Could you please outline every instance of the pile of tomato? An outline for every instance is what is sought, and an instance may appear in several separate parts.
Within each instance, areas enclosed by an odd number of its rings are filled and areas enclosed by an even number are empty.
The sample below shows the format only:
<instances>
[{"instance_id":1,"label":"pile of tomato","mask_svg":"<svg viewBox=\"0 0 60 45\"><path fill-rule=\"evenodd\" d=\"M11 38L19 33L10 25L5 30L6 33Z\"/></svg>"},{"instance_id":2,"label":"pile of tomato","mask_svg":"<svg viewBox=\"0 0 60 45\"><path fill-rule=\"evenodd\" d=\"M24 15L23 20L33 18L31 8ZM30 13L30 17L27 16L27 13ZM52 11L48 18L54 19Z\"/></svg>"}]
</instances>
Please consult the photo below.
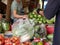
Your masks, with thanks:
<instances>
[{"instance_id":1,"label":"pile of tomato","mask_svg":"<svg viewBox=\"0 0 60 45\"><path fill-rule=\"evenodd\" d=\"M0 45L20 45L20 39L17 37L8 38L4 38L4 36L2 35L0 35Z\"/></svg>"},{"instance_id":2,"label":"pile of tomato","mask_svg":"<svg viewBox=\"0 0 60 45\"><path fill-rule=\"evenodd\" d=\"M20 37L15 37L15 36L10 38L6 38L2 35L0 35L0 45L31 45L31 43L30 42L26 42L22 43L20 41Z\"/></svg>"}]
</instances>

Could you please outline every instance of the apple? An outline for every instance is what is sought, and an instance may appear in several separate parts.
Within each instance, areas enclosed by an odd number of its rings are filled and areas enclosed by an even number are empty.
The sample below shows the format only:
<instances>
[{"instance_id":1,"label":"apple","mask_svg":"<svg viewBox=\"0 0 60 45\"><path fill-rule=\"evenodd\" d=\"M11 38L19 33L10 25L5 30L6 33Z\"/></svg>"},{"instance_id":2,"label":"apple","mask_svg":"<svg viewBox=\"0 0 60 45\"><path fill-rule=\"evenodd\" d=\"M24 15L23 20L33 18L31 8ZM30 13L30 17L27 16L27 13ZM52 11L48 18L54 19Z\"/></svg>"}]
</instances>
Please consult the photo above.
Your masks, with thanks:
<instances>
[{"instance_id":1,"label":"apple","mask_svg":"<svg viewBox=\"0 0 60 45\"><path fill-rule=\"evenodd\" d=\"M47 33L48 34L53 34L54 32L54 26L47 25L46 27Z\"/></svg>"},{"instance_id":2,"label":"apple","mask_svg":"<svg viewBox=\"0 0 60 45\"><path fill-rule=\"evenodd\" d=\"M49 42L45 42L44 45L50 45Z\"/></svg>"}]
</instances>

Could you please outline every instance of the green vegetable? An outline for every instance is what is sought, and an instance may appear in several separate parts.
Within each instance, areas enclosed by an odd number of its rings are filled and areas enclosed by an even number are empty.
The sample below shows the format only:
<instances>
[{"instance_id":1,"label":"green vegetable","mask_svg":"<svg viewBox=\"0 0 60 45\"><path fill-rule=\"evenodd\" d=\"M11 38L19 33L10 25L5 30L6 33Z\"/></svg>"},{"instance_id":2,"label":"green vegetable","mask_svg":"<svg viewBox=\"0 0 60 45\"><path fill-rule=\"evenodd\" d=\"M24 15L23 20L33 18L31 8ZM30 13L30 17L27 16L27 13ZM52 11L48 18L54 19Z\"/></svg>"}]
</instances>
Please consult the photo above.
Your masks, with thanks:
<instances>
[{"instance_id":1,"label":"green vegetable","mask_svg":"<svg viewBox=\"0 0 60 45\"><path fill-rule=\"evenodd\" d=\"M38 18L42 17L40 16L42 15L38 15Z\"/></svg>"},{"instance_id":2,"label":"green vegetable","mask_svg":"<svg viewBox=\"0 0 60 45\"><path fill-rule=\"evenodd\" d=\"M37 45L37 43L36 42L32 42L32 45Z\"/></svg>"},{"instance_id":3,"label":"green vegetable","mask_svg":"<svg viewBox=\"0 0 60 45\"><path fill-rule=\"evenodd\" d=\"M8 22L4 20L2 23L3 30L7 30L7 32L10 28L9 22Z\"/></svg>"},{"instance_id":4,"label":"green vegetable","mask_svg":"<svg viewBox=\"0 0 60 45\"><path fill-rule=\"evenodd\" d=\"M47 36L48 39L53 39L53 34L50 34L48 35Z\"/></svg>"},{"instance_id":5,"label":"green vegetable","mask_svg":"<svg viewBox=\"0 0 60 45\"><path fill-rule=\"evenodd\" d=\"M38 25L34 27L34 30L37 31L39 31L37 30L41 27Z\"/></svg>"},{"instance_id":6,"label":"green vegetable","mask_svg":"<svg viewBox=\"0 0 60 45\"><path fill-rule=\"evenodd\" d=\"M28 14L30 19L35 19L35 21L38 25L39 22L39 24L44 23L44 24L48 23L49 24L53 24L55 21L55 17L50 20L47 19L43 16L39 15L34 12L37 10L34 10L34 11Z\"/></svg>"},{"instance_id":7,"label":"green vegetable","mask_svg":"<svg viewBox=\"0 0 60 45\"><path fill-rule=\"evenodd\" d=\"M37 32L36 34L35 32L34 37L39 38L40 38L40 36Z\"/></svg>"}]
</instances>

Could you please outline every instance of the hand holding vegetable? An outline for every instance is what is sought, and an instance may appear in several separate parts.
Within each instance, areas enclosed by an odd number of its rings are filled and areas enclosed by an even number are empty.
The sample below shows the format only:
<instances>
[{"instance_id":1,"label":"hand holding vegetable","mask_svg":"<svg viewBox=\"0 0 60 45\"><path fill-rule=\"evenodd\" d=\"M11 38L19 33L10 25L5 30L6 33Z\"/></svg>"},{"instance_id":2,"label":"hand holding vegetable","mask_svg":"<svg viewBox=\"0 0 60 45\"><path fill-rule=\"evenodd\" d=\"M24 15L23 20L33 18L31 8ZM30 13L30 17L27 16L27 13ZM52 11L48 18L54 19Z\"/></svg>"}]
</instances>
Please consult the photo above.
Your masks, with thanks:
<instances>
[{"instance_id":1,"label":"hand holding vegetable","mask_svg":"<svg viewBox=\"0 0 60 45\"><path fill-rule=\"evenodd\" d=\"M39 14L43 16L44 16L44 11L39 11Z\"/></svg>"}]
</instances>

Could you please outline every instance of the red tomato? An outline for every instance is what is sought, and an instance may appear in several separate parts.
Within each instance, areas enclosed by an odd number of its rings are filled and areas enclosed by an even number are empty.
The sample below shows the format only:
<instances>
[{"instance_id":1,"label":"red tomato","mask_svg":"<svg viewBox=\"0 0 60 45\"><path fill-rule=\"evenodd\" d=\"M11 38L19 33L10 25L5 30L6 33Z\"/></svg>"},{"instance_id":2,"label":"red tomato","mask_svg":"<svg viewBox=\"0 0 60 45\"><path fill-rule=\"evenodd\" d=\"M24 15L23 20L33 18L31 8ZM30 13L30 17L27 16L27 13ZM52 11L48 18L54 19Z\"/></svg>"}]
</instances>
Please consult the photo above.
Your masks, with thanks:
<instances>
[{"instance_id":1,"label":"red tomato","mask_svg":"<svg viewBox=\"0 0 60 45\"><path fill-rule=\"evenodd\" d=\"M0 44L3 44L4 42L4 36L2 35L0 35Z\"/></svg>"},{"instance_id":2,"label":"red tomato","mask_svg":"<svg viewBox=\"0 0 60 45\"><path fill-rule=\"evenodd\" d=\"M2 45L2 41L0 41L0 45Z\"/></svg>"},{"instance_id":3,"label":"red tomato","mask_svg":"<svg viewBox=\"0 0 60 45\"><path fill-rule=\"evenodd\" d=\"M18 40L14 43L19 44L20 44L20 41Z\"/></svg>"},{"instance_id":4,"label":"red tomato","mask_svg":"<svg viewBox=\"0 0 60 45\"><path fill-rule=\"evenodd\" d=\"M25 42L26 45L29 45L29 42Z\"/></svg>"},{"instance_id":5,"label":"red tomato","mask_svg":"<svg viewBox=\"0 0 60 45\"><path fill-rule=\"evenodd\" d=\"M7 43L11 42L10 38L5 38L5 43Z\"/></svg>"},{"instance_id":6,"label":"red tomato","mask_svg":"<svg viewBox=\"0 0 60 45\"><path fill-rule=\"evenodd\" d=\"M13 43L9 42L10 43L5 43L5 45L13 45Z\"/></svg>"},{"instance_id":7,"label":"red tomato","mask_svg":"<svg viewBox=\"0 0 60 45\"><path fill-rule=\"evenodd\" d=\"M5 45L13 45L10 38L5 38Z\"/></svg>"},{"instance_id":8,"label":"red tomato","mask_svg":"<svg viewBox=\"0 0 60 45\"><path fill-rule=\"evenodd\" d=\"M11 40L13 43L19 40L19 38L17 37L12 37Z\"/></svg>"},{"instance_id":9,"label":"red tomato","mask_svg":"<svg viewBox=\"0 0 60 45\"><path fill-rule=\"evenodd\" d=\"M13 43L13 45L16 45L16 43Z\"/></svg>"}]
</instances>

